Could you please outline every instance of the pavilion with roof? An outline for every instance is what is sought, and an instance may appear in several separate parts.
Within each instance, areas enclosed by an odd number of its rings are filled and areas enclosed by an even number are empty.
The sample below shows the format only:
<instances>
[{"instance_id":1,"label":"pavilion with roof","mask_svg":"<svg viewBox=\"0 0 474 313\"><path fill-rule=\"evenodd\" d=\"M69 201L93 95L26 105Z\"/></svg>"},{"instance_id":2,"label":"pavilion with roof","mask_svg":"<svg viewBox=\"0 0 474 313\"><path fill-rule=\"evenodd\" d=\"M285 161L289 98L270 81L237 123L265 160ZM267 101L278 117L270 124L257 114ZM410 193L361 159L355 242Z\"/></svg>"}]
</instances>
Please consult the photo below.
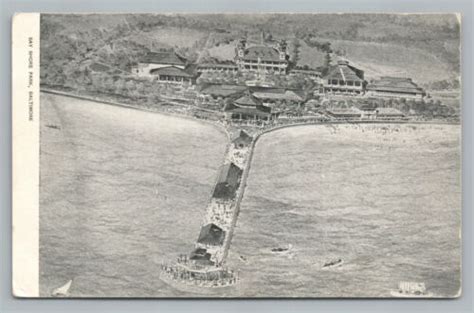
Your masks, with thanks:
<instances>
[{"instance_id":1,"label":"pavilion with roof","mask_svg":"<svg viewBox=\"0 0 474 313\"><path fill-rule=\"evenodd\" d=\"M262 101L252 95L248 91L248 93L237 99L231 103L227 104L224 109L225 114L227 119L234 120L245 120L262 121L267 122L272 120L273 116L271 112L271 108L264 105Z\"/></svg>"},{"instance_id":2,"label":"pavilion with roof","mask_svg":"<svg viewBox=\"0 0 474 313\"><path fill-rule=\"evenodd\" d=\"M323 91L325 94L346 95L360 95L364 94L365 88L366 83L364 79L364 72L356 67L349 65L349 61L341 60L334 66L330 67L327 75L323 79Z\"/></svg>"}]
</instances>

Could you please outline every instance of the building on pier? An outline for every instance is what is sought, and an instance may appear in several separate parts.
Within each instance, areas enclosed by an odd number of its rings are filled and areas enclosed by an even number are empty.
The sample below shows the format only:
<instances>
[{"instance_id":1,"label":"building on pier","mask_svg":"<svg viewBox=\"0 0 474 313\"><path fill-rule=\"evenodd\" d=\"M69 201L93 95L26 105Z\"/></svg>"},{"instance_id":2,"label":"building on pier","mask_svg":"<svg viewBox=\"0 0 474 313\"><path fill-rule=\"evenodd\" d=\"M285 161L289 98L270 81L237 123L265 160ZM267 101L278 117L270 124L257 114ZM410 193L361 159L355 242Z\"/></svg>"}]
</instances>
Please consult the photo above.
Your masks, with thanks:
<instances>
[{"instance_id":1,"label":"building on pier","mask_svg":"<svg viewBox=\"0 0 474 313\"><path fill-rule=\"evenodd\" d=\"M200 265L206 266L207 265L212 265L216 264L211 260L211 254L207 252L207 249L198 247L199 248L197 248L191 252L189 259Z\"/></svg>"},{"instance_id":2,"label":"building on pier","mask_svg":"<svg viewBox=\"0 0 474 313\"><path fill-rule=\"evenodd\" d=\"M222 166L212 197L217 199L228 200L233 199L239 186L242 174L242 170L238 166L233 163L227 163Z\"/></svg>"},{"instance_id":3,"label":"building on pier","mask_svg":"<svg viewBox=\"0 0 474 313\"><path fill-rule=\"evenodd\" d=\"M201 228L201 233L200 231L199 237L197 241L200 244L207 246L221 246L224 242L225 236L226 234L224 230L218 226L213 223L209 223Z\"/></svg>"},{"instance_id":4,"label":"building on pier","mask_svg":"<svg viewBox=\"0 0 474 313\"><path fill-rule=\"evenodd\" d=\"M235 148L240 149L250 146L251 143L253 139L253 137L248 134L244 130L240 130L237 136L232 140L232 144L233 144Z\"/></svg>"},{"instance_id":5,"label":"building on pier","mask_svg":"<svg viewBox=\"0 0 474 313\"><path fill-rule=\"evenodd\" d=\"M330 95L363 95L365 91L366 83L364 79L364 71L360 70L353 66L349 65L348 61L341 60L334 66L330 67L327 75L323 79L323 93Z\"/></svg>"}]
</instances>

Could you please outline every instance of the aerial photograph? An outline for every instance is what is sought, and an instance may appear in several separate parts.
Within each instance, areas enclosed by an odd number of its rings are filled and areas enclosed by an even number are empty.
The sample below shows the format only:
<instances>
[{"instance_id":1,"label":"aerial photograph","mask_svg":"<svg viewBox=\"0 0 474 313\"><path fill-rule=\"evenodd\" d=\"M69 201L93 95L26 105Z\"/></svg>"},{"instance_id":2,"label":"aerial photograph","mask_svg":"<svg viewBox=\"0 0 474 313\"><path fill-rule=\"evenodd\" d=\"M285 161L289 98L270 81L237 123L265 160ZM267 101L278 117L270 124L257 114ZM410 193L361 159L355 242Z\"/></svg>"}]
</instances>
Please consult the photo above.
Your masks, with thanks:
<instances>
[{"instance_id":1,"label":"aerial photograph","mask_svg":"<svg viewBox=\"0 0 474 313\"><path fill-rule=\"evenodd\" d=\"M223 298L453 298L461 296L461 98L460 41L461 17L457 14L292 14L288 13L150 14L40 14L40 89L39 284L40 297Z\"/></svg>"}]
</instances>

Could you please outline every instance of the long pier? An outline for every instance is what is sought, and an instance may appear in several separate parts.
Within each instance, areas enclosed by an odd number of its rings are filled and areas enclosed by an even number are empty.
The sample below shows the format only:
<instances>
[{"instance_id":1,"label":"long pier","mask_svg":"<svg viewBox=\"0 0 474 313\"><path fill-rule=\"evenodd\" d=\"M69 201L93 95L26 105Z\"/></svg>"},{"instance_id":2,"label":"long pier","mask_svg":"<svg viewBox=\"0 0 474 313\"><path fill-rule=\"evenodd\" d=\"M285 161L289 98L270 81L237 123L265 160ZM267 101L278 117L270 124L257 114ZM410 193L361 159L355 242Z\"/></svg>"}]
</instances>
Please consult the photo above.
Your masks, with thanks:
<instances>
[{"instance_id":1,"label":"long pier","mask_svg":"<svg viewBox=\"0 0 474 313\"><path fill-rule=\"evenodd\" d=\"M179 289L182 287L202 289L218 287L230 287L238 282L238 273L233 270L224 267L237 221L240 209L240 204L243 198L252 157L256 138L241 129L231 126L227 128L230 139L226 150L226 154L210 196L200 231L193 250L189 254L181 255L174 264L162 264L162 272L160 276L165 282Z\"/></svg>"},{"instance_id":2,"label":"long pier","mask_svg":"<svg viewBox=\"0 0 474 313\"><path fill-rule=\"evenodd\" d=\"M205 249L210 254L209 260L215 264L222 265L226 260L237 221L240 209L240 204L243 198L255 143L255 138L244 131L240 129L234 129L230 128L229 133L230 141L226 150L226 155L218 176L207 206L206 212L199 236L196 243L196 249Z\"/></svg>"}]
</instances>

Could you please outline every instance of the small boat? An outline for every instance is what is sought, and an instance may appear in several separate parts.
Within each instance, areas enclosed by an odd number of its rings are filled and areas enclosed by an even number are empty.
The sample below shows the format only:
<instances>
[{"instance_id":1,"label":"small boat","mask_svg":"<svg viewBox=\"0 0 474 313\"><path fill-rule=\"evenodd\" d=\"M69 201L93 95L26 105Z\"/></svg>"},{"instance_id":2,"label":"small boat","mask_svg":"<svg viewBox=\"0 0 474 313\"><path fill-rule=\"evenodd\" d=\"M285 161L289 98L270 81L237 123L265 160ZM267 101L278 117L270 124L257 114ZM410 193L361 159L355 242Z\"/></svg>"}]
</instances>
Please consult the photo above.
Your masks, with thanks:
<instances>
[{"instance_id":1,"label":"small boat","mask_svg":"<svg viewBox=\"0 0 474 313\"><path fill-rule=\"evenodd\" d=\"M323 268L329 268L341 266L344 262L341 258L337 259L334 259L324 263L322 267Z\"/></svg>"},{"instance_id":2,"label":"small boat","mask_svg":"<svg viewBox=\"0 0 474 313\"><path fill-rule=\"evenodd\" d=\"M69 290L71 286L72 282L72 280L70 280L63 285L57 288L52 291L52 296L57 297L65 297L69 295Z\"/></svg>"},{"instance_id":3,"label":"small boat","mask_svg":"<svg viewBox=\"0 0 474 313\"><path fill-rule=\"evenodd\" d=\"M60 126L51 124L47 124L46 127L53 129L59 130L61 129Z\"/></svg>"},{"instance_id":4,"label":"small boat","mask_svg":"<svg viewBox=\"0 0 474 313\"><path fill-rule=\"evenodd\" d=\"M288 252L292 249L292 245L290 243L287 248L281 247L273 248L270 250L274 253L283 253Z\"/></svg>"},{"instance_id":5,"label":"small boat","mask_svg":"<svg viewBox=\"0 0 474 313\"><path fill-rule=\"evenodd\" d=\"M426 287L424 283L420 282L399 282L398 286L398 290L393 290L391 291L391 295L395 297L416 298L422 298L431 297L434 295L433 294L426 291Z\"/></svg>"}]
</instances>

